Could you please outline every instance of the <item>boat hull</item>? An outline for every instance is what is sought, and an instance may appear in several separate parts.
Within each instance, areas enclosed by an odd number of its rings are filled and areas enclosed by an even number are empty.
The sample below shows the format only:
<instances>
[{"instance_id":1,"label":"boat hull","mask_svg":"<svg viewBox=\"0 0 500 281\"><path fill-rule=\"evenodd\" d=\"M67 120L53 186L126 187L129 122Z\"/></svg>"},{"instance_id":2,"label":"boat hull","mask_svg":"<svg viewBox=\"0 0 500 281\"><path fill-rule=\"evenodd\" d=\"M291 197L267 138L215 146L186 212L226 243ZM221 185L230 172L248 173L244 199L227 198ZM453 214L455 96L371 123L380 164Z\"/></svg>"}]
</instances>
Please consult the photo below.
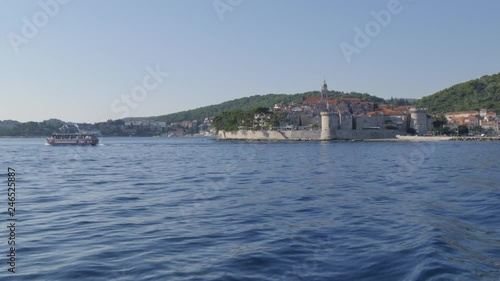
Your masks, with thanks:
<instances>
[{"instance_id":1,"label":"boat hull","mask_svg":"<svg viewBox=\"0 0 500 281\"><path fill-rule=\"evenodd\" d=\"M46 139L46 141L48 145L57 146L72 146L70 145L77 146L94 146L98 145L99 141L98 140L92 141L80 141L60 140L56 140Z\"/></svg>"}]
</instances>

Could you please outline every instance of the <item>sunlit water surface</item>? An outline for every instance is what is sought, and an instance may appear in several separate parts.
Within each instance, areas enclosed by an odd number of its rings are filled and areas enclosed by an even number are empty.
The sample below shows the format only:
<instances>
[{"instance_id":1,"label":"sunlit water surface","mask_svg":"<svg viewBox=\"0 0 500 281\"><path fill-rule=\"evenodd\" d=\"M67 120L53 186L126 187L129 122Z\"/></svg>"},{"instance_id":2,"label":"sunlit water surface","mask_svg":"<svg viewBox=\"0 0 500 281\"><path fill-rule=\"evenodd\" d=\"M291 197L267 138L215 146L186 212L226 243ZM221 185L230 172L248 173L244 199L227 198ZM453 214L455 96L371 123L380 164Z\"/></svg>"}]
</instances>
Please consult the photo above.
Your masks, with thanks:
<instances>
[{"instance_id":1,"label":"sunlit water surface","mask_svg":"<svg viewBox=\"0 0 500 281\"><path fill-rule=\"evenodd\" d=\"M16 274L8 273L6 259L8 230L2 226L2 260L0 277L10 280L303 280L499 280L500 273L500 143L466 142L419 143L310 142L276 143L220 142L208 139L122 138L103 138L99 147L50 147L38 139L0 139L0 168L7 172L8 166L16 169L16 219ZM7 211L7 194L3 191L2 206ZM7 213L2 211L1 219L6 226ZM7 177L2 182L7 191Z\"/></svg>"}]
</instances>

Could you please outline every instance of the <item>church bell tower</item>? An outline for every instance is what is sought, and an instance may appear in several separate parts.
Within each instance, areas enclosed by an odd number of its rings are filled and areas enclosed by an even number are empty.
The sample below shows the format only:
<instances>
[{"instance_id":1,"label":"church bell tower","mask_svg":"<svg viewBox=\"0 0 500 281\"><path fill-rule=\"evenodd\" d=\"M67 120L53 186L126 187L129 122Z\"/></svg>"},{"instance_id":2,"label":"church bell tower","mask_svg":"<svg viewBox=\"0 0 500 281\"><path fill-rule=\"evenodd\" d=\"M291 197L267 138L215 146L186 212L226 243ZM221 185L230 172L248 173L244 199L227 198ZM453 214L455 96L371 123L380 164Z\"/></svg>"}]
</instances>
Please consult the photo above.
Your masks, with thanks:
<instances>
[{"instance_id":1,"label":"church bell tower","mask_svg":"<svg viewBox=\"0 0 500 281\"><path fill-rule=\"evenodd\" d=\"M326 81L325 79L321 89L321 101L325 103L326 105L328 102L328 90L326 82Z\"/></svg>"}]
</instances>

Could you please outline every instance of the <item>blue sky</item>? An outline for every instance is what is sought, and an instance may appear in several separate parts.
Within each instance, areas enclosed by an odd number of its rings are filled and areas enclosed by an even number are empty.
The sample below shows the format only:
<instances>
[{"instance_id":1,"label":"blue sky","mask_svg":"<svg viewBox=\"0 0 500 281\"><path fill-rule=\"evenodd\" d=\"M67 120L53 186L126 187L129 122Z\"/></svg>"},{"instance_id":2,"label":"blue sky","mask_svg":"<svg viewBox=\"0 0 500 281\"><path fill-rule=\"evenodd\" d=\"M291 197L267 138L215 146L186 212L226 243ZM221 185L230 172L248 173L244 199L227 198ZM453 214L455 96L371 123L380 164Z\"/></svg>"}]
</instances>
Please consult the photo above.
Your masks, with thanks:
<instances>
[{"instance_id":1,"label":"blue sky","mask_svg":"<svg viewBox=\"0 0 500 281\"><path fill-rule=\"evenodd\" d=\"M472 1L458 0L400 0L397 14L390 11L387 5L396 5L395 0L348 1L332 0L299 1L285 0L138 0L131 1L107 0L47 0L35 1L1 0L0 5L0 120L39 121L51 118L80 122L92 122L131 116L155 116L208 105L251 95L273 93L295 93L319 89L325 76L331 90L364 92L383 97L420 97L432 94L451 85L486 75L500 72L499 0ZM373 30L366 46L355 45L356 27L364 31L375 22L372 11L379 13L384 9L392 18ZM340 47L344 43L359 49L347 59ZM149 76L156 68L162 73L159 80ZM29 30L23 17L37 30ZM48 2L48 11L42 7Z\"/></svg>"}]
</instances>

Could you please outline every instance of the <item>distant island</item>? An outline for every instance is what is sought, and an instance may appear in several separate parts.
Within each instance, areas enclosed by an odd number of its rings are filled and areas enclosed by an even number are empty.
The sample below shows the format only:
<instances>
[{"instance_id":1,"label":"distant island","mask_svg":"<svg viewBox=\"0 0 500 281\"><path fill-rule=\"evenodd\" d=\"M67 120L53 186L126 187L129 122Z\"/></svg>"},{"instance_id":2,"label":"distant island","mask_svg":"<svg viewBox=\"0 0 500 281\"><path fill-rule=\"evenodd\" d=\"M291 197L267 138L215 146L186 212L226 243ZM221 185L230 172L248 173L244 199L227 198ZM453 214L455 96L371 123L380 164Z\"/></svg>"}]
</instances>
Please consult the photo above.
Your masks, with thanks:
<instances>
[{"instance_id":1,"label":"distant island","mask_svg":"<svg viewBox=\"0 0 500 281\"><path fill-rule=\"evenodd\" d=\"M214 135L220 131L235 132L239 130L256 131L274 131L321 130L322 112L328 113L328 124L340 130L357 130L360 137L364 134L378 134L384 137L396 134L443 135L458 135L481 134L498 135L500 121L496 114L500 111L500 72L455 85L419 100L402 98L383 99L366 93L329 91L325 82L321 90L294 94L275 94L259 95L232 100L218 104L161 116L138 118L128 118L91 124L87 123L78 123L80 128L100 131L103 136L181 136ZM0 136L24 137L41 136L48 136L69 122L56 119L52 119L41 122L20 122L13 120L0 121ZM411 120L412 110L415 118ZM369 133L360 133L364 131L372 131Z\"/></svg>"}]
</instances>

